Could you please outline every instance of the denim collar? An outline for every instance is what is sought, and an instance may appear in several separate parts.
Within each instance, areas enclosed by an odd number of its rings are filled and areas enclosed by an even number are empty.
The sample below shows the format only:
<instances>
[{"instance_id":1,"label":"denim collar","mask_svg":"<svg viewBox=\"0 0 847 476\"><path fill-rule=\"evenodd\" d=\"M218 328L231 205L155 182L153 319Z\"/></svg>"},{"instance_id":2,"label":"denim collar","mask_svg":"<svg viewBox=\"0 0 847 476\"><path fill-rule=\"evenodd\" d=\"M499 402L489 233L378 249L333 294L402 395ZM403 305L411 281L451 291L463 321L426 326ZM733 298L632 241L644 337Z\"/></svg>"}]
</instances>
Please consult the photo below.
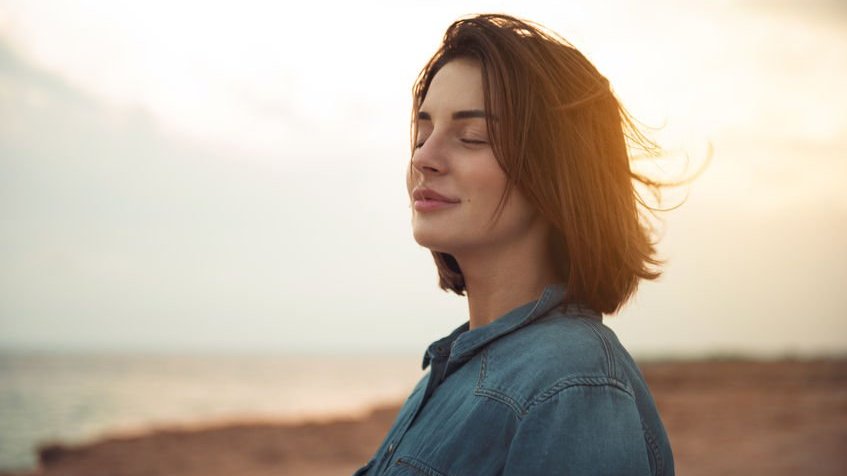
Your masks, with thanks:
<instances>
[{"instance_id":1,"label":"denim collar","mask_svg":"<svg viewBox=\"0 0 847 476\"><path fill-rule=\"evenodd\" d=\"M494 340L529 324L552 310L563 302L566 289L565 283L554 283L546 286L539 299L522 305L513 309L497 319L481 327L470 330L468 321L455 329L451 334L432 343L423 354L422 369L426 369L432 360L446 358L450 361L463 361L468 359L484 346ZM601 318L600 314L583 306L574 305L580 313L596 318Z\"/></svg>"}]
</instances>

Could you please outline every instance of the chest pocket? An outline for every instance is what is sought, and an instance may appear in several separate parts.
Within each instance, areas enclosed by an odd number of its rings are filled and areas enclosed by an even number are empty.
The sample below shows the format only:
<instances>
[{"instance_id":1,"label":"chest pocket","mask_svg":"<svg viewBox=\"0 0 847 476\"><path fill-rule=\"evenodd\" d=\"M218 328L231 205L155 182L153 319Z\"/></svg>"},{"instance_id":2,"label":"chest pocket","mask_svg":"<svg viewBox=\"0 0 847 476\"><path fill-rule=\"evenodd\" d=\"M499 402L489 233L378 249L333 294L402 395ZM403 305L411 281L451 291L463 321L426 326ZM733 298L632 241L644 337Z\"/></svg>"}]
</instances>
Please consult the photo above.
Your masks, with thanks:
<instances>
[{"instance_id":1,"label":"chest pocket","mask_svg":"<svg viewBox=\"0 0 847 476\"><path fill-rule=\"evenodd\" d=\"M437 470L427 463L417 458L409 456L400 456L389 468L386 472L386 476L448 476L447 474Z\"/></svg>"}]
</instances>

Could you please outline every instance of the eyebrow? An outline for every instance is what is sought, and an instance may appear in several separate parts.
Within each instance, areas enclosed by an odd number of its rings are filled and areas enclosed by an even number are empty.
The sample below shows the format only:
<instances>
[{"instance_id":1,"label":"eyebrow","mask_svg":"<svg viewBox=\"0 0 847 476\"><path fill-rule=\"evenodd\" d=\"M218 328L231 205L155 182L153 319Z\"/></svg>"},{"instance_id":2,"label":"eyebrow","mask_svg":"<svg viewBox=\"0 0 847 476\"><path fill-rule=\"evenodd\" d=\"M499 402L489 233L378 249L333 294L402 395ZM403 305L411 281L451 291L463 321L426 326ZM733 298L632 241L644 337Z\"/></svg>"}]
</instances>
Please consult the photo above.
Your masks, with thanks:
<instances>
[{"instance_id":1,"label":"eyebrow","mask_svg":"<svg viewBox=\"0 0 847 476\"><path fill-rule=\"evenodd\" d=\"M456 111L452 113L452 119L457 120L477 118L482 118L487 119L490 117L485 111L477 109L472 110L464 110ZM418 120L422 120L431 121L431 116L428 112L420 111L418 114Z\"/></svg>"}]
</instances>

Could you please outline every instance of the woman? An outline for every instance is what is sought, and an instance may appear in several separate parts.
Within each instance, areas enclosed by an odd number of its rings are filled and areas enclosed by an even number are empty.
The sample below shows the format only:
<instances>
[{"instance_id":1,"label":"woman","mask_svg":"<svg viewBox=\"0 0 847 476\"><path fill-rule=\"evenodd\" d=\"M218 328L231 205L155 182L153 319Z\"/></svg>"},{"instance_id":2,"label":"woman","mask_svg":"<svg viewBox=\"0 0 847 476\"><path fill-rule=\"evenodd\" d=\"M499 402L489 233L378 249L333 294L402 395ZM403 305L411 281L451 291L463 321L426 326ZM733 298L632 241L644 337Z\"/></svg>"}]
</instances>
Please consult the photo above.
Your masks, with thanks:
<instances>
[{"instance_id":1,"label":"woman","mask_svg":"<svg viewBox=\"0 0 847 476\"><path fill-rule=\"evenodd\" d=\"M656 191L659 184L631 172L627 138L648 147L612 94L607 80L572 46L539 26L504 15L482 15L454 22L446 32L442 46L424 68L415 84L412 125L413 151L407 179L415 240L432 251L440 278L440 287L468 297L469 321L428 347L422 365L431 368L414 389L375 455L356 475L554 475L671 475L675 471L669 441L650 392L636 364L601 317L616 312L634 292L640 279L657 278L655 250L637 203L642 203L633 186L633 179Z\"/></svg>"}]
</instances>

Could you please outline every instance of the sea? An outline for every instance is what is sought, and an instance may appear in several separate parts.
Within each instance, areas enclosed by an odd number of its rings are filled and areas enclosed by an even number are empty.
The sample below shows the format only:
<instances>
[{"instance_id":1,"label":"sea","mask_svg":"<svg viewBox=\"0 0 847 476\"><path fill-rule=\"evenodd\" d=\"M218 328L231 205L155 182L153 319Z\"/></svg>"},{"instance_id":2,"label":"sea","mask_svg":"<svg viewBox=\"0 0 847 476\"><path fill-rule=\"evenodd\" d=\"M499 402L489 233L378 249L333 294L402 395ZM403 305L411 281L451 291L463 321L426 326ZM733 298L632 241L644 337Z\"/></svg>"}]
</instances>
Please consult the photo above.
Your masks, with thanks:
<instances>
[{"instance_id":1,"label":"sea","mask_svg":"<svg viewBox=\"0 0 847 476\"><path fill-rule=\"evenodd\" d=\"M364 416L372 406L402 401L422 376L421 356L409 354L363 355L193 355L118 353L44 353L0 352L0 471L32 470L37 467L37 447L42 444L55 442L79 444L105 437L138 433L157 428L250 421L285 422L328 419L337 416Z\"/></svg>"}]
</instances>

